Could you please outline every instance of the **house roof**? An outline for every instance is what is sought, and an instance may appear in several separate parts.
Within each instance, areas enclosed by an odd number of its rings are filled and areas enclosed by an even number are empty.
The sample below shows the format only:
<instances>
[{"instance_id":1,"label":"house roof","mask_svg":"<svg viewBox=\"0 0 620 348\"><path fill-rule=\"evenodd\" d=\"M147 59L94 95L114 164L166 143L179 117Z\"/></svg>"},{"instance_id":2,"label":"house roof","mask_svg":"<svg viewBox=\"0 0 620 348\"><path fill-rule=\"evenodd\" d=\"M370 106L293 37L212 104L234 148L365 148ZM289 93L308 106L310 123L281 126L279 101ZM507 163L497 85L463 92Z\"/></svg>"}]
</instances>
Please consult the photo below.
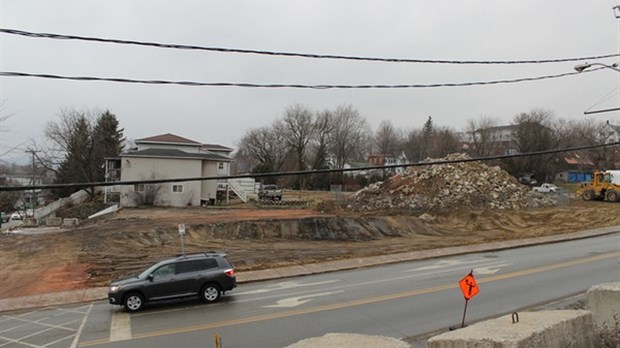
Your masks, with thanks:
<instances>
[{"instance_id":1,"label":"house roof","mask_svg":"<svg viewBox=\"0 0 620 348\"><path fill-rule=\"evenodd\" d=\"M196 141L189 139L170 133L165 133L167 134L163 134L135 140L136 143L173 143L178 144L199 145L203 145Z\"/></svg>"},{"instance_id":2,"label":"house roof","mask_svg":"<svg viewBox=\"0 0 620 348\"><path fill-rule=\"evenodd\" d=\"M165 144L173 144L182 145L199 146L207 150L216 151L227 152L231 152L234 150L228 147L217 144L203 144L199 142L189 139L171 133L163 134L140 139L135 140L136 144L144 143Z\"/></svg>"},{"instance_id":3,"label":"house roof","mask_svg":"<svg viewBox=\"0 0 620 348\"><path fill-rule=\"evenodd\" d=\"M477 129L476 132L479 132L483 130L494 132L497 132L509 130L511 131L517 128L517 125L502 125L504 126L499 126L491 127L483 129Z\"/></svg>"},{"instance_id":4,"label":"house roof","mask_svg":"<svg viewBox=\"0 0 620 348\"><path fill-rule=\"evenodd\" d=\"M224 161L228 162L232 160L227 157L213 153L188 153L184 151L176 149L157 149L154 148L123 154L122 157L144 157L167 158L177 158L196 159Z\"/></svg>"},{"instance_id":5,"label":"house roof","mask_svg":"<svg viewBox=\"0 0 620 348\"><path fill-rule=\"evenodd\" d=\"M574 152L568 152L563 155L563 158L567 164L576 165L578 165L593 166L594 164L591 159L587 156L582 154L581 155L577 152L573 151Z\"/></svg>"},{"instance_id":6,"label":"house roof","mask_svg":"<svg viewBox=\"0 0 620 348\"><path fill-rule=\"evenodd\" d=\"M232 152L233 150L233 149L228 147L216 144L202 144L202 147L208 150L217 151L221 151Z\"/></svg>"}]
</instances>

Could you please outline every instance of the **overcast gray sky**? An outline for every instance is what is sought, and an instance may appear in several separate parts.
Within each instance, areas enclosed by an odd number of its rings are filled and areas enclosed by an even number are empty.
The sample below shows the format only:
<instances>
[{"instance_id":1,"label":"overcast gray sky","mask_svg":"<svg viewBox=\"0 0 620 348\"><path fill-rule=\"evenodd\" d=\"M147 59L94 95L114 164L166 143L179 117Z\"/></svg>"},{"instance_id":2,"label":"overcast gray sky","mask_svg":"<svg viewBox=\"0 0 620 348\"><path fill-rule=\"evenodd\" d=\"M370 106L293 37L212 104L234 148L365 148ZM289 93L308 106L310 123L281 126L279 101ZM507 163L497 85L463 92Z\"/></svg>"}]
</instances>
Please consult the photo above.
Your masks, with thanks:
<instances>
[{"instance_id":1,"label":"overcast gray sky","mask_svg":"<svg viewBox=\"0 0 620 348\"><path fill-rule=\"evenodd\" d=\"M620 52L620 20L615 18L612 8L620 4L618 0L581 1L577 0L429 1L400 0L378 1L353 0L193 1L94 1L0 0L0 26L4 29L179 44L340 55L452 60L527 60L595 56ZM24 149L30 139L42 141L45 124L56 119L60 108L109 110L116 114L128 138L136 139L169 132L205 143L216 143L233 147L248 128L266 126L282 115L287 106L298 103L319 111L350 103L375 127L384 119L403 129L420 128L430 114L436 124L462 130L468 120L488 116L508 125L516 114L540 107L552 111L557 118L607 120L620 124L620 112L583 116L585 110L619 107L620 74L608 69L555 79L488 86L409 89L318 90L136 85L107 82L83 82L0 76L1 100L5 101L2 115L15 114L1 125L0 155L17 145L17 150L2 156L2 161L24 161ZM217 82L305 84L423 84L502 80L572 72L576 62L493 66L362 62L178 50L34 38L0 33L0 70L44 74ZM610 64L620 60L617 56L596 62Z\"/></svg>"}]
</instances>

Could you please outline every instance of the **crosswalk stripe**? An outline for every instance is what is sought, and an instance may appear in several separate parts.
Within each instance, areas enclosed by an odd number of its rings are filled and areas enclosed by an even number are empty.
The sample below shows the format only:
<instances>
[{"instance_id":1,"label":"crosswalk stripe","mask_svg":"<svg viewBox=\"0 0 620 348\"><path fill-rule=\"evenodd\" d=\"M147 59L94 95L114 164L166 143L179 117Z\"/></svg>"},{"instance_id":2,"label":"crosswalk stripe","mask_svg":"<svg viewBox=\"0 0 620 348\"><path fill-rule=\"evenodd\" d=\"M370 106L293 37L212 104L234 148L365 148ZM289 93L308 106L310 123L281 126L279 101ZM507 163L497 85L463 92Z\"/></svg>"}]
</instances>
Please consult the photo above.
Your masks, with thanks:
<instances>
[{"instance_id":1,"label":"crosswalk stripe","mask_svg":"<svg viewBox=\"0 0 620 348\"><path fill-rule=\"evenodd\" d=\"M124 312L116 310L112 314L111 318L110 333L110 341L115 341L128 340L132 338L131 327L131 322L129 313Z\"/></svg>"}]
</instances>

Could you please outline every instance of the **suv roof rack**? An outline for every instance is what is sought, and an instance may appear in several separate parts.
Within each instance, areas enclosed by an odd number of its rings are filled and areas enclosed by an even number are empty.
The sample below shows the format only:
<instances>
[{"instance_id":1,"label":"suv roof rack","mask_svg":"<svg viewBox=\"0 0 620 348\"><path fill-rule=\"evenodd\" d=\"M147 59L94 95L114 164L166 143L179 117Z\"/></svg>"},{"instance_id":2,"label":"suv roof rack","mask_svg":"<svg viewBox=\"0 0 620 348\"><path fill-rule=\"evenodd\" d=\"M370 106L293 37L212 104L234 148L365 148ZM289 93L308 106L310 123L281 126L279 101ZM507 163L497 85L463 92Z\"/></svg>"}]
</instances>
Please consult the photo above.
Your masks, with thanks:
<instances>
[{"instance_id":1,"label":"suv roof rack","mask_svg":"<svg viewBox=\"0 0 620 348\"><path fill-rule=\"evenodd\" d=\"M216 251L208 251L203 253L183 254L178 254L174 257L179 258L195 258L207 256L220 256L225 257L226 255L225 253Z\"/></svg>"}]
</instances>

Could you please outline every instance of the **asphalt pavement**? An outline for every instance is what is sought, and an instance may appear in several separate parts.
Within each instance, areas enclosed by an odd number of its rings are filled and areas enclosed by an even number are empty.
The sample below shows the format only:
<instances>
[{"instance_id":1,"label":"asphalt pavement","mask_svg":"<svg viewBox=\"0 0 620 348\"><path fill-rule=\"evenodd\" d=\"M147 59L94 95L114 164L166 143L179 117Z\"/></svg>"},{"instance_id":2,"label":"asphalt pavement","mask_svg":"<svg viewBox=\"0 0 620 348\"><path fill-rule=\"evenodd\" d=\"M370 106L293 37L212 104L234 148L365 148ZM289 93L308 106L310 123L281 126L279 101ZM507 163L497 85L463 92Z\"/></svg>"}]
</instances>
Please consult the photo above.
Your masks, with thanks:
<instances>
[{"instance_id":1,"label":"asphalt pavement","mask_svg":"<svg viewBox=\"0 0 620 348\"><path fill-rule=\"evenodd\" d=\"M587 230L573 233L489 243L401 253L369 257L349 259L278 268L253 271L237 272L237 280L240 284L254 282L323 273L409 261L428 259L465 254L500 250L593 237L616 233L620 232L620 226L607 227ZM107 287L91 288L29 296L0 299L0 312L6 312L76 303L97 301L107 299Z\"/></svg>"}]
</instances>

